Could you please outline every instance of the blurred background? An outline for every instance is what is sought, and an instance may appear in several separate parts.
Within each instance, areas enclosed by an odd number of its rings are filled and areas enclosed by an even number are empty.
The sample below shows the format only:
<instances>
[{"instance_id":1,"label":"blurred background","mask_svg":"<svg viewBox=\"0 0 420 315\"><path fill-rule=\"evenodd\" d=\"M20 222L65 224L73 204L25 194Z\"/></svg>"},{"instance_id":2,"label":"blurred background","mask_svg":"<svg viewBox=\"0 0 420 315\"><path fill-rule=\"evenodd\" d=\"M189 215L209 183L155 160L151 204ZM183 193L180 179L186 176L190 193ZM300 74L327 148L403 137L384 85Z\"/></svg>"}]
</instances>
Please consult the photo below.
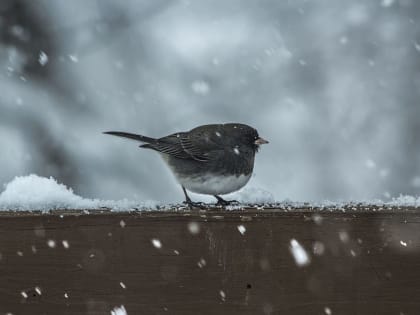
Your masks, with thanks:
<instances>
[{"instance_id":1,"label":"blurred background","mask_svg":"<svg viewBox=\"0 0 420 315\"><path fill-rule=\"evenodd\" d=\"M276 200L289 199L299 201L387 199L400 194L418 195L420 191L420 2L413 0L350 0L289 1L214 0L210 1L166 0L85 1L81 0L0 0L0 184L5 184L17 176L33 173L43 176L52 176L84 197L111 199L151 199L172 203L183 200L182 192L167 168L154 152L138 149L135 142L102 135L101 131L116 130L134 132L157 137L208 123L241 122L254 126L270 142L257 154L255 174L248 186L270 192Z\"/></svg>"}]
</instances>

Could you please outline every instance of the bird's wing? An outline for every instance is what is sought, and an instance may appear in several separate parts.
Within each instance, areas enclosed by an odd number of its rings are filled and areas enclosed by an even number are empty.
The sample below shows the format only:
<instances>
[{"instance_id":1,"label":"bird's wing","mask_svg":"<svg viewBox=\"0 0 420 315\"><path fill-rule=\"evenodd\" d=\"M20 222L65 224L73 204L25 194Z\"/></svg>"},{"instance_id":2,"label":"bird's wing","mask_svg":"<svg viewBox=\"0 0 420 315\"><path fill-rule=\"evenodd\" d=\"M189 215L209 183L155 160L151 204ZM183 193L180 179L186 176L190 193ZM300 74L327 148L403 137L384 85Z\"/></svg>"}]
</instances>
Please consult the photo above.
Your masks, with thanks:
<instances>
[{"instance_id":1,"label":"bird's wing","mask_svg":"<svg viewBox=\"0 0 420 315\"><path fill-rule=\"evenodd\" d=\"M195 137L188 133L182 132L180 133L176 133L159 139L154 143L147 144L140 146L146 148L150 148L162 153L168 154L181 159L190 159L195 160L201 162L206 162L211 159L212 152L216 148L211 143L207 143L206 139L201 137Z\"/></svg>"}]
</instances>

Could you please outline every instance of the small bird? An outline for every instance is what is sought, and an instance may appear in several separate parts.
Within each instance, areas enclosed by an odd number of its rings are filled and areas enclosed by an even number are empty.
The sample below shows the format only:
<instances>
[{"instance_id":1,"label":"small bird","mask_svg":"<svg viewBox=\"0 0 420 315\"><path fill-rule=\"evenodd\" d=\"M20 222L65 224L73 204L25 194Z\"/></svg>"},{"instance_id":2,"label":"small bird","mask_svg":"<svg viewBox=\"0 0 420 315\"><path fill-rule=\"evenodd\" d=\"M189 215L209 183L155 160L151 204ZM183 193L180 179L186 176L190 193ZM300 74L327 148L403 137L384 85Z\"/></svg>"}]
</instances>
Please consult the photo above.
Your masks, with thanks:
<instances>
[{"instance_id":1,"label":"small bird","mask_svg":"<svg viewBox=\"0 0 420 315\"><path fill-rule=\"evenodd\" d=\"M217 200L217 205L225 206L237 201L225 201L221 196L238 190L247 184L253 172L255 154L261 145L269 142L259 136L257 130L247 125L238 123L228 123L226 124L212 124L199 126L187 132L179 132L160 138L154 138L125 132L113 131L103 132L107 134L132 139L142 142L140 147L154 150L160 153L182 187L186 199L185 203L190 207L196 207L202 204L193 202L187 194L187 190L195 193L213 195Z\"/></svg>"}]
</instances>

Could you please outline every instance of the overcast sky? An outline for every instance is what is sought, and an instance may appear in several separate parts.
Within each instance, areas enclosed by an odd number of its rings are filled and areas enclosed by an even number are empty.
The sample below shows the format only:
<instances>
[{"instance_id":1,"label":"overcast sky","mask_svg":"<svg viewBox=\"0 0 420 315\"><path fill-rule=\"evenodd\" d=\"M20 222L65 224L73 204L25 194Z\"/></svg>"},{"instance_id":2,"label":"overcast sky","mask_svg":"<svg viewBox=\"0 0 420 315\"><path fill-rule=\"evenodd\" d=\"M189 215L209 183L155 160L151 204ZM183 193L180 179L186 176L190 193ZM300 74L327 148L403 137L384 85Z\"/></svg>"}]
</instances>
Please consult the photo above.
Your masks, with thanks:
<instances>
[{"instance_id":1,"label":"overcast sky","mask_svg":"<svg viewBox=\"0 0 420 315\"><path fill-rule=\"evenodd\" d=\"M152 151L139 149L135 142L102 135L103 130L121 130L157 137L209 123L242 122L254 126L262 136L270 141L257 155L255 173L248 186L270 192L276 200L290 199L296 201L384 199L402 194L419 195L420 188L420 2L412 0L339 1L335 0L303 1L252 0L172 1L112 1L54 0L44 1L2 0L0 6L0 164L0 184L5 184L17 176L33 173L43 176L53 176L84 197L114 199L151 199L177 203L184 199L181 189L158 155Z\"/></svg>"}]
</instances>

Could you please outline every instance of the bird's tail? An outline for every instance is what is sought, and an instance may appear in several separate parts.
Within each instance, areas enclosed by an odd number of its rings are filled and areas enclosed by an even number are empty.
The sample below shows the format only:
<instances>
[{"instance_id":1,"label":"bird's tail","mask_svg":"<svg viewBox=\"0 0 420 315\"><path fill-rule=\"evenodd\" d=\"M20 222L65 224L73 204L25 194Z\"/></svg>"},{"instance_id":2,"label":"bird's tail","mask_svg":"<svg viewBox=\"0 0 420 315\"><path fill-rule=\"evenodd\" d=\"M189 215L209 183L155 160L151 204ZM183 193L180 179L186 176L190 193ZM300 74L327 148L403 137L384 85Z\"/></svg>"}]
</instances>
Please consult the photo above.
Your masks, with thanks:
<instances>
[{"instance_id":1,"label":"bird's tail","mask_svg":"<svg viewBox=\"0 0 420 315\"><path fill-rule=\"evenodd\" d=\"M110 131L102 133L107 134L135 140L146 143L153 143L157 142L157 139L141 135L124 132Z\"/></svg>"}]
</instances>

